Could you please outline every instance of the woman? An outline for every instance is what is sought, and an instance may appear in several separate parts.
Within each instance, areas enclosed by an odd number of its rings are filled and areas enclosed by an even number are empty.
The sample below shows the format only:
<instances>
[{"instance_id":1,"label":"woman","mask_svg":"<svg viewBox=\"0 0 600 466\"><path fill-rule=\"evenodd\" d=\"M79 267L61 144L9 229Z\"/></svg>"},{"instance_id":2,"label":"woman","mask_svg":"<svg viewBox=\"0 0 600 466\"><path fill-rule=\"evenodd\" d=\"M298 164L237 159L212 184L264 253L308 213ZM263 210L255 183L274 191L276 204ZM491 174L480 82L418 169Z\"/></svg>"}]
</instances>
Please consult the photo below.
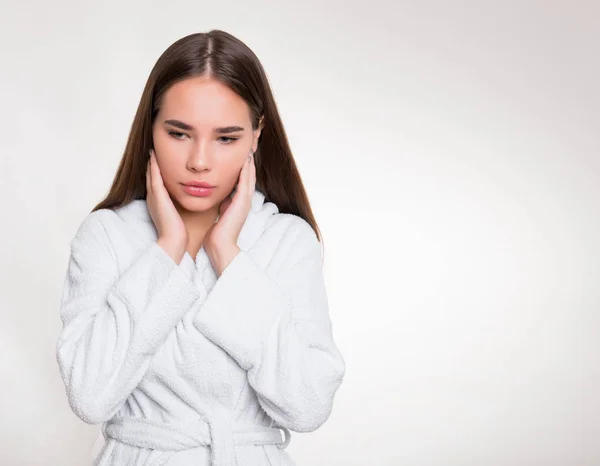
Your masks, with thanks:
<instances>
[{"instance_id":1,"label":"woman","mask_svg":"<svg viewBox=\"0 0 600 466\"><path fill-rule=\"evenodd\" d=\"M295 465L285 449L292 431L313 432L330 416L334 397L345 373L345 363L333 339L322 272L321 247L317 227L299 175L266 76L258 59L241 41L218 29L205 33L193 34L176 41L162 54L148 78L116 176L109 193L82 222L73 238L61 306L62 329L57 344L57 358L71 408L84 422L102 425L105 442L93 464L103 466L166 465Z\"/></svg>"}]
</instances>

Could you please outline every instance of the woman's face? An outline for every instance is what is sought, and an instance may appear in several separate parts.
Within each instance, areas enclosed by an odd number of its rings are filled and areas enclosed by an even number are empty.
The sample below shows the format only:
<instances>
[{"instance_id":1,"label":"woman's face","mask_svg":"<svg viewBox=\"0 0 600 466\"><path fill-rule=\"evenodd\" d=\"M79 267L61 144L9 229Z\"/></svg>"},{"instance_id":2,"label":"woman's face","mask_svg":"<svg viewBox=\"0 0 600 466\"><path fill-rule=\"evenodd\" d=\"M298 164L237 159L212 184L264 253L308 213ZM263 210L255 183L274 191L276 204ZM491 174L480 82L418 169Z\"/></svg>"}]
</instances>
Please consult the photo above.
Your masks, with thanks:
<instances>
[{"instance_id":1,"label":"woman's face","mask_svg":"<svg viewBox=\"0 0 600 466\"><path fill-rule=\"evenodd\" d=\"M242 166L251 150L255 152L261 128L252 131L250 111L245 101L225 85L215 80L202 77L195 77L183 80L171 86L165 93L153 126L153 142L157 160L165 186L176 206L187 211L196 212L218 209L218 205L232 192L237 182ZM186 192L183 185L192 181L207 182L216 187L205 197L195 196Z\"/></svg>"}]
</instances>

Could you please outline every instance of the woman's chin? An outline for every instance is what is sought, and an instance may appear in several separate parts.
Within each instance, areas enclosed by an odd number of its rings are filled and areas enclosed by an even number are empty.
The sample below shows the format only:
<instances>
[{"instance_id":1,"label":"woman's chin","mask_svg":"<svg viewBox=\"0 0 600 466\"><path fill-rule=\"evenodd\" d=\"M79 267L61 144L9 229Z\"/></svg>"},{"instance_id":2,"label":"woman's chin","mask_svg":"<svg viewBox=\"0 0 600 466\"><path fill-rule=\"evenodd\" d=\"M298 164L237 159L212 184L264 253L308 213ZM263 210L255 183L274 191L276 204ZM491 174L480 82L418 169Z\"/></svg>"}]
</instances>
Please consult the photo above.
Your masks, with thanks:
<instances>
[{"instance_id":1,"label":"woman's chin","mask_svg":"<svg viewBox=\"0 0 600 466\"><path fill-rule=\"evenodd\" d=\"M204 198L195 198L189 199L182 199L180 202L181 207L187 211L192 212L202 212L210 210L214 207L214 201Z\"/></svg>"}]
</instances>

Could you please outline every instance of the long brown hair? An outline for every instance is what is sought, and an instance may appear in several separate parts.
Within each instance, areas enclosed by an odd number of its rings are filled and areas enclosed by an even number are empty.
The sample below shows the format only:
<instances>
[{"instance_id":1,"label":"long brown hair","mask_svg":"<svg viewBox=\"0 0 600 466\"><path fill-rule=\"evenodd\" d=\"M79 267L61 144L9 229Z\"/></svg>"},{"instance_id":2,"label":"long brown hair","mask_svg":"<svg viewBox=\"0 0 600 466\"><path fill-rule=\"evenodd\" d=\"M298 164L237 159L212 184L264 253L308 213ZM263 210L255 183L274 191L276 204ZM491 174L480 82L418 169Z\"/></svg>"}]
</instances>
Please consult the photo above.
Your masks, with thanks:
<instances>
[{"instance_id":1,"label":"long brown hair","mask_svg":"<svg viewBox=\"0 0 600 466\"><path fill-rule=\"evenodd\" d=\"M157 61L148 78L135 115L125 149L111 187L107 195L92 211L105 208L113 209L124 205L135 199L146 199L146 169L152 142L152 127L160 105L162 96L171 85L186 78L205 75L222 82L243 98L249 106L253 129L257 130L260 117L264 116L264 126L260 136L255 154L256 174L256 188L265 194L265 202L273 202L278 206L279 212L295 214L308 222L321 242L322 238L299 173L265 72L258 58L244 43L227 32L215 29L205 33L195 33L179 39L166 49Z\"/></svg>"}]
</instances>

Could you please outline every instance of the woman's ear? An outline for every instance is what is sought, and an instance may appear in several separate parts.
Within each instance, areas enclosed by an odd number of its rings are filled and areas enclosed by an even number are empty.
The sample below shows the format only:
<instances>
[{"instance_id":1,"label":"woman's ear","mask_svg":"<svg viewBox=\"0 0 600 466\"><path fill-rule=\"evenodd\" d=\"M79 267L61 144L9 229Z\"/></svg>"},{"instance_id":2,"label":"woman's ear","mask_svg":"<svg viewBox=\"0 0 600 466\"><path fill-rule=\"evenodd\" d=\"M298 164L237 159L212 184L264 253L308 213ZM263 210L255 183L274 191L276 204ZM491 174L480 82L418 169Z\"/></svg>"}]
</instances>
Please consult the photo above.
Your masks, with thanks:
<instances>
[{"instance_id":1,"label":"woman's ear","mask_svg":"<svg viewBox=\"0 0 600 466\"><path fill-rule=\"evenodd\" d=\"M254 131L254 138L252 147L253 147L252 151L256 153L256 150L261 133L264 126L263 121L264 123L264 117L262 117L259 121L258 129Z\"/></svg>"}]
</instances>

